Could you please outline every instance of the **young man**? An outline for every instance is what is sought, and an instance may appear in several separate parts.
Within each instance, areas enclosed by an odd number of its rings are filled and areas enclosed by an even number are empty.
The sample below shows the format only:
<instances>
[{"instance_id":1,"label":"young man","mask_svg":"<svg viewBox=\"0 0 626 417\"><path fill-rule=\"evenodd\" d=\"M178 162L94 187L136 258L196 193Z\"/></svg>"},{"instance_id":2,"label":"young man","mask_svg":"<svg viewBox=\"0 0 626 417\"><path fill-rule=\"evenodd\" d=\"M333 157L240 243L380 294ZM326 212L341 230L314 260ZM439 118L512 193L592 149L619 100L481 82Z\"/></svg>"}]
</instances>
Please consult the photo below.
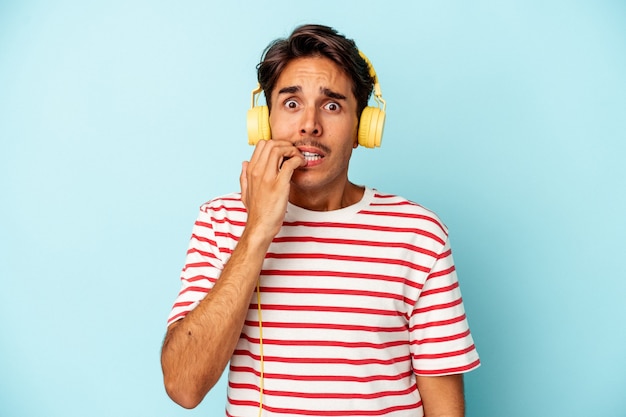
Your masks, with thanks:
<instances>
[{"instance_id":1,"label":"young man","mask_svg":"<svg viewBox=\"0 0 626 417\"><path fill-rule=\"evenodd\" d=\"M464 416L463 374L480 364L467 324L445 227L435 214L410 201L349 182L348 163L356 145L361 113L365 108L374 83L368 63L360 56L355 44L327 26L308 25L297 28L288 39L277 40L268 47L257 72L268 103L271 140L259 140L249 162L244 162L240 178L241 192L215 199L202 206L195 225L182 277L182 287L171 313L162 352L162 365L166 390L172 399L185 408L195 407L215 384L230 360L229 383L226 416L242 417L262 415L291 416Z\"/></svg>"}]
</instances>

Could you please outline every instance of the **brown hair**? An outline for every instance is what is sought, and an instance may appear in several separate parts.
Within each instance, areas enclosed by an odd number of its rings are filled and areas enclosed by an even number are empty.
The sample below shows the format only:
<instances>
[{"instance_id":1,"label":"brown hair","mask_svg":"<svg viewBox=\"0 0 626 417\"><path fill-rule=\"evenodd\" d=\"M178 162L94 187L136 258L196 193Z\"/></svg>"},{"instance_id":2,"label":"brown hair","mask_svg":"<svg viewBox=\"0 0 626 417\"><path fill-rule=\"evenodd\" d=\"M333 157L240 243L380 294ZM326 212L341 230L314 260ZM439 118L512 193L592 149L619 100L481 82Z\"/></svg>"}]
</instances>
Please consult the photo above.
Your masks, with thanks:
<instances>
[{"instance_id":1,"label":"brown hair","mask_svg":"<svg viewBox=\"0 0 626 417\"><path fill-rule=\"evenodd\" d=\"M270 43L263 53L261 62L257 66L257 73L258 81L264 91L268 107L271 112L271 94L280 75L288 63L294 59L302 57L319 56L325 57L331 60L341 68L351 79L353 83L353 93L357 101L357 118L367 105L373 87L374 81L370 73L368 63L361 57L354 41L345 37L332 28L320 25L303 25L296 28L288 38L277 39Z\"/></svg>"}]
</instances>

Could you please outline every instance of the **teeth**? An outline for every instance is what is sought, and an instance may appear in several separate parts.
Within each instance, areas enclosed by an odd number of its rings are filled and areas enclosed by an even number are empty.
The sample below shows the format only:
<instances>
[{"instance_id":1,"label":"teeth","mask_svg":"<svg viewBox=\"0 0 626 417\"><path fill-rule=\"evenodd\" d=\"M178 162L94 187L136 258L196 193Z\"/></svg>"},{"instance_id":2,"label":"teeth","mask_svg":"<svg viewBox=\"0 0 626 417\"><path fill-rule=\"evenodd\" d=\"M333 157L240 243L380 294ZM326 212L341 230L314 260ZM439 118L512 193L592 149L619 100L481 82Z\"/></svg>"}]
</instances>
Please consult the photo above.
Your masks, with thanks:
<instances>
[{"instance_id":1,"label":"teeth","mask_svg":"<svg viewBox=\"0 0 626 417\"><path fill-rule=\"evenodd\" d=\"M316 159L321 159L321 157L319 154L308 152L302 152L302 154L305 158L307 161L318 160Z\"/></svg>"}]
</instances>

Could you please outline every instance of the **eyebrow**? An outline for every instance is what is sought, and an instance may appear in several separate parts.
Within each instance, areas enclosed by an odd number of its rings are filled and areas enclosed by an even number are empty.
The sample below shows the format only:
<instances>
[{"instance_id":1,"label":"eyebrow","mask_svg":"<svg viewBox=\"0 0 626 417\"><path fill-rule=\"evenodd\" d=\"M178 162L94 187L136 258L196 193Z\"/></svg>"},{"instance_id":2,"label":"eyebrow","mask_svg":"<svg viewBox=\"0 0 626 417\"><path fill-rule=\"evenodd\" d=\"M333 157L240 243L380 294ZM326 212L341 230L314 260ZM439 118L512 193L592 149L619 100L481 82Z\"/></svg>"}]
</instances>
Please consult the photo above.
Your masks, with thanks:
<instances>
[{"instance_id":1,"label":"eyebrow","mask_svg":"<svg viewBox=\"0 0 626 417\"><path fill-rule=\"evenodd\" d=\"M293 94L302 91L302 88L299 86L288 86L290 87L285 87L280 89L278 92L279 96L281 94Z\"/></svg>"},{"instance_id":2,"label":"eyebrow","mask_svg":"<svg viewBox=\"0 0 626 417\"><path fill-rule=\"evenodd\" d=\"M335 92L327 88L321 88L321 92L326 96L337 100L346 100L347 98L346 96L337 92Z\"/></svg>"},{"instance_id":3,"label":"eyebrow","mask_svg":"<svg viewBox=\"0 0 626 417\"><path fill-rule=\"evenodd\" d=\"M345 100L348 98L341 93L335 92L327 88L320 88L320 92L327 97L332 98L338 100ZM302 91L302 86L287 86L289 87L284 87L279 90L277 94L292 94L297 93Z\"/></svg>"}]
</instances>

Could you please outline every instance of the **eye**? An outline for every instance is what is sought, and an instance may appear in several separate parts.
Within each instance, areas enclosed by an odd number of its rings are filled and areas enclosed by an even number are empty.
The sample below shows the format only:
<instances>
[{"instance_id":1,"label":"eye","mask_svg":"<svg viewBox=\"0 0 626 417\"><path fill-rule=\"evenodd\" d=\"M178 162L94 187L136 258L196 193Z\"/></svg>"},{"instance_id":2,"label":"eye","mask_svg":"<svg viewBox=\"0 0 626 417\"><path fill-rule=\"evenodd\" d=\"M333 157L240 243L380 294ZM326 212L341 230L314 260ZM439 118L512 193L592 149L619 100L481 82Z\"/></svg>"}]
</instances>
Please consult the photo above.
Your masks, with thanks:
<instances>
[{"instance_id":1,"label":"eye","mask_svg":"<svg viewBox=\"0 0 626 417\"><path fill-rule=\"evenodd\" d=\"M336 112L340 110L341 108L341 107L338 103L334 102L328 102L328 103L324 105L324 109L328 110L332 112Z\"/></svg>"},{"instance_id":2,"label":"eye","mask_svg":"<svg viewBox=\"0 0 626 417\"><path fill-rule=\"evenodd\" d=\"M296 109L298 106L298 102L295 100L293 99L289 99L284 102L284 106L289 109Z\"/></svg>"}]
</instances>

